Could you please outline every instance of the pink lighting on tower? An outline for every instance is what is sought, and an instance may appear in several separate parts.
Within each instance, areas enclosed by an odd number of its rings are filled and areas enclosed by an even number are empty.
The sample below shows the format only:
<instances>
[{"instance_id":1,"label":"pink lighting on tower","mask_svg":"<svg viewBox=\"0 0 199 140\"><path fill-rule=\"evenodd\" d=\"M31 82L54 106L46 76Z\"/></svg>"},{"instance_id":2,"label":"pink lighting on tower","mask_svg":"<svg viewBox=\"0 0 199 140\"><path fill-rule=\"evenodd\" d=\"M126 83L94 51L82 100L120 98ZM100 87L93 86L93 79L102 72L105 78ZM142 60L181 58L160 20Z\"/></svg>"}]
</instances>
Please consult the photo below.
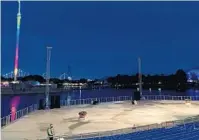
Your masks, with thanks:
<instances>
[{"instance_id":1,"label":"pink lighting on tower","mask_svg":"<svg viewBox=\"0 0 199 140\"><path fill-rule=\"evenodd\" d=\"M15 55L14 70L14 81L17 81L18 69L18 63L19 55L18 57L19 53L19 42L20 28L21 20L20 5L20 0L18 2L18 6L17 21L17 28L16 43L16 51Z\"/></svg>"},{"instance_id":2,"label":"pink lighting on tower","mask_svg":"<svg viewBox=\"0 0 199 140\"><path fill-rule=\"evenodd\" d=\"M14 65L15 64L14 72L14 76L17 76L18 72L18 49L19 49L17 44L16 48L15 61ZM15 77L15 82L17 80Z\"/></svg>"}]
</instances>

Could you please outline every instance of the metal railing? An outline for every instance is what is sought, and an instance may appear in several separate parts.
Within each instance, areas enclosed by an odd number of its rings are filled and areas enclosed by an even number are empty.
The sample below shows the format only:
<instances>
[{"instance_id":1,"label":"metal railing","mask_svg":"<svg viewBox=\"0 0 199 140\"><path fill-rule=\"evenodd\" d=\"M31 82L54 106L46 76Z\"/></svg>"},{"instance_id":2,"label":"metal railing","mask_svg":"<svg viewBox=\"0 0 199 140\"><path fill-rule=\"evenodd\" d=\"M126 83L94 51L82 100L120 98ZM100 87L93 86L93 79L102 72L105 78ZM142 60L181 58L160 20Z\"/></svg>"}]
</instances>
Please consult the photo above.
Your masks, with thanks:
<instances>
[{"instance_id":1,"label":"metal railing","mask_svg":"<svg viewBox=\"0 0 199 140\"><path fill-rule=\"evenodd\" d=\"M80 105L82 105L91 104L93 100L94 102L96 99L99 103L114 102L124 101L128 101L132 100L132 97L130 96L120 96L116 97L108 97L92 98L83 99L71 100L67 101L69 100L61 100L60 103L62 107L65 106Z\"/></svg>"},{"instance_id":2,"label":"metal railing","mask_svg":"<svg viewBox=\"0 0 199 140\"><path fill-rule=\"evenodd\" d=\"M86 133L77 135L72 135L74 136L68 135L57 136L56 135L55 140L62 138L65 140L70 140L74 139L78 140L79 139L92 138L97 137L112 136L120 134L125 134L137 132L150 130L153 129L164 128L177 127L182 127L186 129L186 124L192 124L192 125L195 129L195 123L199 123L199 115L191 117L189 117L185 119L181 120L171 121L164 122L160 124L152 124L143 126L133 127L121 129L109 131L101 132ZM44 139L42 140L47 140L45 139Z\"/></svg>"},{"instance_id":3,"label":"metal railing","mask_svg":"<svg viewBox=\"0 0 199 140\"><path fill-rule=\"evenodd\" d=\"M108 97L92 98L81 99L73 100L61 100L60 103L62 107L65 106L80 105L91 104L93 100L94 101L96 100L100 103L112 102L123 101L131 101L132 99L132 97L130 96L119 96L117 97ZM146 100L175 100L180 101L180 100L182 101L187 99L190 100L195 101L199 101L199 96L178 96L162 95L143 95L145 101Z\"/></svg>"},{"instance_id":4,"label":"metal railing","mask_svg":"<svg viewBox=\"0 0 199 140\"><path fill-rule=\"evenodd\" d=\"M7 89L7 87L5 88L1 88L1 92L2 96L4 94L20 94L18 93L22 94L35 93L45 93L45 87L40 87L36 88L38 87L32 88L17 89L13 89L9 87ZM54 93L55 92L62 92L69 91L72 89L57 88L50 88L50 92Z\"/></svg>"},{"instance_id":5,"label":"metal railing","mask_svg":"<svg viewBox=\"0 0 199 140\"><path fill-rule=\"evenodd\" d=\"M102 132L98 132L83 134L76 135L70 136L72 135L66 135L57 137L57 138L76 139L94 137L107 136L111 135L129 133L153 129L155 128L170 127L178 125L184 125L184 127L186 123L190 122L190 118L189 121L185 120L181 120L165 122L160 124L153 124L144 126L140 126L135 128L128 128L110 131ZM62 100L60 101L61 107L68 106L82 105L91 104L93 100L94 101L96 100L100 103L112 102L127 101L131 101L133 97L129 96L119 96L117 97L111 97L91 98L74 100ZM1 118L2 125L3 127L8 125L14 122L20 118L38 109L38 105L36 104L34 104L24 109L20 110L15 113L15 119L13 120L11 120L11 114L5 117ZM143 96L145 100L182 100L189 99L195 101L199 101L199 96L178 96L160 95L145 95ZM199 122L199 116L195 117L191 117L191 122Z\"/></svg>"},{"instance_id":6,"label":"metal railing","mask_svg":"<svg viewBox=\"0 0 199 140\"><path fill-rule=\"evenodd\" d=\"M14 122L20 118L38 109L38 105L36 104L34 104L30 106L20 110L15 113L13 118L12 119L12 114L9 115L2 118L1 119L1 127L4 127Z\"/></svg>"},{"instance_id":7,"label":"metal railing","mask_svg":"<svg viewBox=\"0 0 199 140\"><path fill-rule=\"evenodd\" d=\"M199 96L178 96L164 95L143 95L144 99L147 100L186 100L186 99L194 101L199 101Z\"/></svg>"}]
</instances>

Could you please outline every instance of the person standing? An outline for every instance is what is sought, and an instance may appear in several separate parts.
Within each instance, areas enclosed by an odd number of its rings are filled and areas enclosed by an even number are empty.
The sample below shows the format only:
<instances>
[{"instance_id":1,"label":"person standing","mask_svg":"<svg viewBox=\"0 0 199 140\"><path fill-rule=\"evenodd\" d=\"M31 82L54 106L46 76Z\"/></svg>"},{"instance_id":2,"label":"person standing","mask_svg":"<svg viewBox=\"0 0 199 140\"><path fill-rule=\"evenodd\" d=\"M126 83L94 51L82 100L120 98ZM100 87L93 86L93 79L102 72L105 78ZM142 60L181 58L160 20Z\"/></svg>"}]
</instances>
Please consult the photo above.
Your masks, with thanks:
<instances>
[{"instance_id":1,"label":"person standing","mask_svg":"<svg viewBox=\"0 0 199 140\"><path fill-rule=\"evenodd\" d=\"M49 140L53 140L54 136L54 132L53 125L51 123L50 126L47 130L47 132Z\"/></svg>"}]
</instances>

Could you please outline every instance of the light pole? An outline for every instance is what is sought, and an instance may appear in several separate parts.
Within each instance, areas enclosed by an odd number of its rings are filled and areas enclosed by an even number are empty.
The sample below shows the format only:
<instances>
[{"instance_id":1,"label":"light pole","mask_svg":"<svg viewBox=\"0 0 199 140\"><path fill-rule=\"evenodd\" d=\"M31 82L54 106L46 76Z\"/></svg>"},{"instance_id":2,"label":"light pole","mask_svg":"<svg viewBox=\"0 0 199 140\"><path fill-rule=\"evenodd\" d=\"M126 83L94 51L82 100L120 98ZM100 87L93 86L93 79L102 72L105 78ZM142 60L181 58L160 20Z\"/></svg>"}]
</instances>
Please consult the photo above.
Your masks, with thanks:
<instances>
[{"instance_id":1,"label":"light pole","mask_svg":"<svg viewBox=\"0 0 199 140\"><path fill-rule=\"evenodd\" d=\"M140 95L142 98L142 80L141 67L141 58L139 56L138 60L138 64L139 78L139 87Z\"/></svg>"},{"instance_id":2,"label":"light pole","mask_svg":"<svg viewBox=\"0 0 199 140\"><path fill-rule=\"evenodd\" d=\"M79 88L79 94L80 92L79 97L81 103L82 92L81 87L81 86Z\"/></svg>"},{"instance_id":3,"label":"light pole","mask_svg":"<svg viewBox=\"0 0 199 140\"><path fill-rule=\"evenodd\" d=\"M46 98L46 109L49 109L49 86L50 72L50 65L51 51L52 47L47 47L47 54L46 69L46 88L45 92Z\"/></svg>"}]
</instances>

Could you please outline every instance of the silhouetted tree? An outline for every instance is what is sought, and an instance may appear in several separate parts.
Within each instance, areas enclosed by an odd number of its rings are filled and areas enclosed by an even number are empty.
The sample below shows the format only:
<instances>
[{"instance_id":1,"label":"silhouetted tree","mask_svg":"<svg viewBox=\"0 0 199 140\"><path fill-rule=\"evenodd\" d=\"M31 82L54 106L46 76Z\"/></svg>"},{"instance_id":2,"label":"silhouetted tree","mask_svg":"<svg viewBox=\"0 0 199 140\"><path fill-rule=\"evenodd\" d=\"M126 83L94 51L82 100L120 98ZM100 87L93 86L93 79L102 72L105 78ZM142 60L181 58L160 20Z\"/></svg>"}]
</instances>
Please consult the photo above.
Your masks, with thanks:
<instances>
[{"instance_id":1,"label":"silhouetted tree","mask_svg":"<svg viewBox=\"0 0 199 140\"><path fill-rule=\"evenodd\" d=\"M57 78L52 78L51 77L50 82L53 82L55 84L62 84L64 81Z\"/></svg>"},{"instance_id":2,"label":"silhouetted tree","mask_svg":"<svg viewBox=\"0 0 199 140\"><path fill-rule=\"evenodd\" d=\"M1 81L5 81L6 79L6 77L5 79L2 75L1 77Z\"/></svg>"},{"instance_id":3,"label":"silhouetted tree","mask_svg":"<svg viewBox=\"0 0 199 140\"><path fill-rule=\"evenodd\" d=\"M187 80L187 76L185 72L181 69L177 70L177 71L175 75L176 76L177 90L181 91L185 91L187 87L186 86Z\"/></svg>"},{"instance_id":4,"label":"silhouetted tree","mask_svg":"<svg viewBox=\"0 0 199 140\"><path fill-rule=\"evenodd\" d=\"M87 79L83 78L82 78L78 81L81 83L87 83Z\"/></svg>"},{"instance_id":5,"label":"silhouetted tree","mask_svg":"<svg viewBox=\"0 0 199 140\"><path fill-rule=\"evenodd\" d=\"M20 80L25 81L37 81L41 83L45 82L45 80L42 76L38 75L31 75L24 77Z\"/></svg>"},{"instance_id":6,"label":"silhouetted tree","mask_svg":"<svg viewBox=\"0 0 199 140\"><path fill-rule=\"evenodd\" d=\"M176 79L178 83L179 83L183 84L187 82L187 76L185 72L181 69L180 69L178 70L177 70L176 74L175 74L177 79Z\"/></svg>"},{"instance_id":7,"label":"silhouetted tree","mask_svg":"<svg viewBox=\"0 0 199 140\"><path fill-rule=\"evenodd\" d=\"M167 76L163 74L157 75L142 75L142 79L144 84L143 83L143 88L156 88L156 89L160 87L164 89L171 89L175 90L176 88L180 88L180 90L182 90L186 89L186 85L187 81L186 74L183 70L179 70L175 73L176 74L168 75ZM132 87L130 88L134 88L138 87L134 85L138 82L139 75L138 74L137 72L137 74L129 76L130 75L122 75L118 74L117 76L113 77L114 76L110 77L107 78L107 82L113 86L120 84L122 86L119 88L127 88ZM180 87L179 85L180 82Z\"/></svg>"}]
</instances>

